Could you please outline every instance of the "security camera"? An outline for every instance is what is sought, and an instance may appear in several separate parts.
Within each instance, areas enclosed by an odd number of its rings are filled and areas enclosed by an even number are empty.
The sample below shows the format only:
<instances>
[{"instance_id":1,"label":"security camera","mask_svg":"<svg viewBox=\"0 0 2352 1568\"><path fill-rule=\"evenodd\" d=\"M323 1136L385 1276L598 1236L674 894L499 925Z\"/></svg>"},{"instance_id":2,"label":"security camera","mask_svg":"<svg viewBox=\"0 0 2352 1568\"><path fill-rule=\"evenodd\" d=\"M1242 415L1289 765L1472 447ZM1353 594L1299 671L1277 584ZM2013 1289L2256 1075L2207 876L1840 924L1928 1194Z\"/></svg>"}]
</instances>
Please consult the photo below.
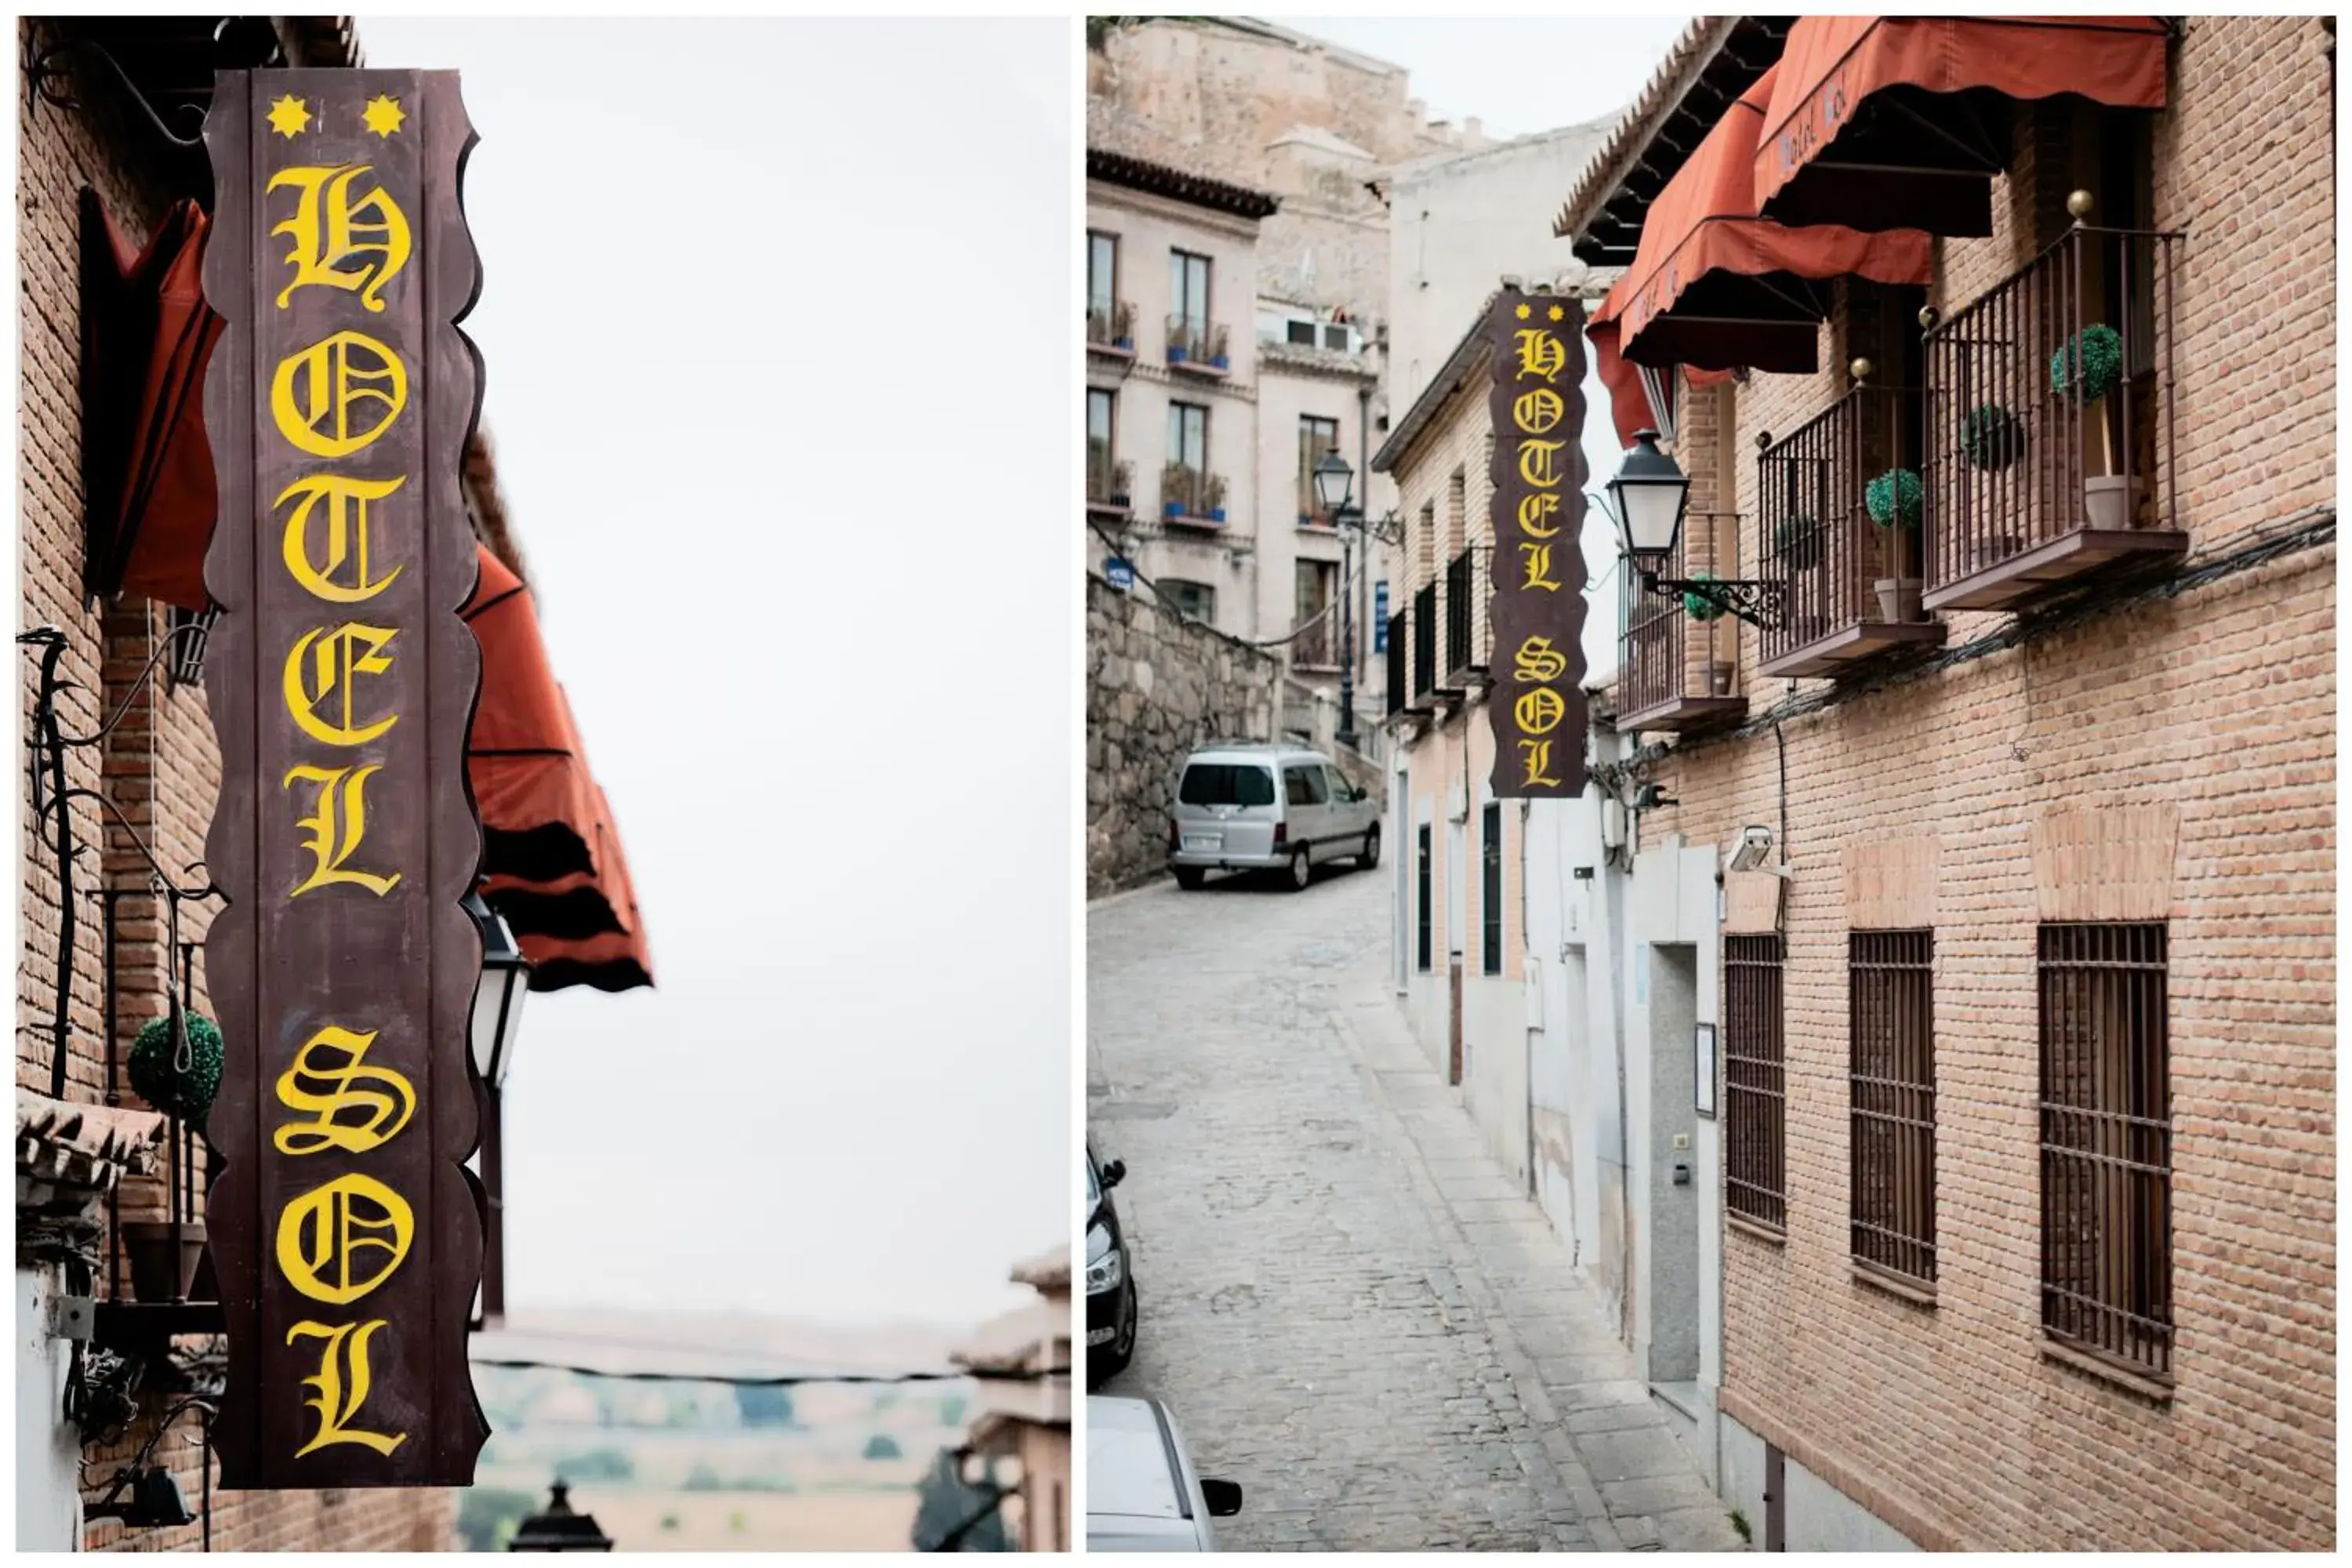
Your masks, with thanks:
<instances>
[{"instance_id":1,"label":"security camera","mask_svg":"<svg viewBox=\"0 0 2352 1568\"><path fill-rule=\"evenodd\" d=\"M1774 847L1774 836L1770 828L1759 825L1743 827L1738 843L1733 849L1728 867L1733 872L1747 872L1763 868Z\"/></svg>"}]
</instances>

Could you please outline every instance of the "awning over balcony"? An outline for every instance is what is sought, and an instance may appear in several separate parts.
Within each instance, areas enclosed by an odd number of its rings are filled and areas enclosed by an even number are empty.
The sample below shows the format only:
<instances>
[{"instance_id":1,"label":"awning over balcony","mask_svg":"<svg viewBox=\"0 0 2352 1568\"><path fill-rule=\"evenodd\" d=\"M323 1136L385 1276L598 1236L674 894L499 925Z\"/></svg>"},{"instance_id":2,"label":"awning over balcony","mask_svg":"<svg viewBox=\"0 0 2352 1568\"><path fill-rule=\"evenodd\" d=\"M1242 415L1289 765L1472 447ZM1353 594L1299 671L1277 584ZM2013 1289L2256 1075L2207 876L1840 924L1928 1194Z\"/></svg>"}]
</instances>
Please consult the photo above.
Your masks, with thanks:
<instances>
[{"instance_id":1,"label":"awning over balcony","mask_svg":"<svg viewBox=\"0 0 2352 1568\"><path fill-rule=\"evenodd\" d=\"M1619 326L1614 317L1615 289L1601 300L1585 331L1593 347L1595 372L1610 396L1612 418L1622 447L1632 448L1638 431L1659 428L1643 376L1643 368L1622 358L1619 351Z\"/></svg>"},{"instance_id":2,"label":"awning over balcony","mask_svg":"<svg viewBox=\"0 0 2352 1568\"><path fill-rule=\"evenodd\" d=\"M2009 103L2073 93L2109 107L2153 110L2164 107L2167 28L2158 18L2125 16L2030 17L1907 17L1817 16L1800 18L1790 32L1754 161L1754 194L1763 216L1789 224L1842 224L1870 231L1913 227L1948 236L1983 236L1991 233L1990 179L2010 161Z\"/></svg>"},{"instance_id":3,"label":"awning over balcony","mask_svg":"<svg viewBox=\"0 0 2352 1568\"><path fill-rule=\"evenodd\" d=\"M203 422L203 384L211 353L225 323L204 302L200 269L210 220L192 200L172 205L142 251L133 256L94 190L84 187L79 200L81 287L87 357L83 424L86 532L85 587L91 596L108 598L126 590L194 612L208 607L203 569L216 511L215 479Z\"/></svg>"},{"instance_id":4,"label":"awning over balcony","mask_svg":"<svg viewBox=\"0 0 2352 1568\"><path fill-rule=\"evenodd\" d=\"M1817 330L1827 305L1811 283L1853 273L1885 284L1926 284L1932 274L1932 239L1916 229L1873 235L1837 226L1794 227L1758 217L1753 192L1755 160L1766 109L1782 66L1761 76L1727 110L1649 208L1633 264L1618 287L1625 291L1619 318L1622 355L1644 365L1683 364L1714 371L1744 366L1769 372L1809 374L1817 369Z\"/></svg>"},{"instance_id":5,"label":"awning over balcony","mask_svg":"<svg viewBox=\"0 0 2352 1568\"><path fill-rule=\"evenodd\" d=\"M547 659L529 589L486 545L478 547L481 579L464 613L484 651L481 687L468 746L468 773L484 830L484 897L508 922L532 967L531 988L546 992L584 983L612 992L651 984L649 958L621 844L605 795L594 780L568 704Z\"/></svg>"}]
</instances>

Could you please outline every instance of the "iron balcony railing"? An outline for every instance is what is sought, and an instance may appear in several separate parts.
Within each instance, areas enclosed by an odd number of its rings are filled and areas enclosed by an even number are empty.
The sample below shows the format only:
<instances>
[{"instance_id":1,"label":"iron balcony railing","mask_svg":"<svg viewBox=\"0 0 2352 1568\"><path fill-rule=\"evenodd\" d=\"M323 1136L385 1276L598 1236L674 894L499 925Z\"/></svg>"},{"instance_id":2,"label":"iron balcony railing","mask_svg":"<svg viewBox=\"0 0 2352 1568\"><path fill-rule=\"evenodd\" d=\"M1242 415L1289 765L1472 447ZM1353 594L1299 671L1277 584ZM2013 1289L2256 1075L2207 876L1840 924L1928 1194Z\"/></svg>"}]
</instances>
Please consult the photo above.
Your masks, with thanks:
<instances>
[{"instance_id":1,"label":"iron balcony railing","mask_svg":"<svg viewBox=\"0 0 2352 1568\"><path fill-rule=\"evenodd\" d=\"M1437 688L1438 622L1438 587L1433 584L1415 590L1412 608L1412 691L1416 700L1433 694Z\"/></svg>"},{"instance_id":2,"label":"iron balcony railing","mask_svg":"<svg viewBox=\"0 0 2352 1568\"><path fill-rule=\"evenodd\" d=\"M1107 301L1097 300L1089 305L1087 319L1088 346L1125 353L1132 352L1133 308L1129 301L1114 300Z\"/></svg>"},{"instance_id":3,"label":"iron balcony railing","mask_svg":"<svg viewBox=\"0 0 2352 1568\"><path fill-rule=\"evenodd\" d=\"M1409 679L1408 613L1401 610L1388 617L1385 640L1386 677L1386 710L1391 716L1403 710L1406 704Z\"/></svg>"},{"instance_id":4,"label":"iron balcony railing","mask_svg":"<svg viewBox=\"0 0 2352 1568\"><path fill-rule=\"evenodd\" d=\"M1673 710L1692 699L1731 699L1740 693L1738 620L1727 613L1706 619L1692 619L1683 595L1646 591L1635 571L1622 570L1624 626L1620 647L1619 711L1625 718ZM1693 511L1686 516L1679 542L1660 577L1673 579L1707 575L1725 580L1737 579L1738 513Z\"/></svg>"},{"instance_id":5,"label":"iron balcony railing","mask_svg":"<svg viewBox=\"0 0 2352 1568\"><path fill-rule=\"evenodd\" d=\"M1484 673L1490 664L1491 627L1487 616L1486 547L1470 545L1448 563L1445 578L1445 667L1449 684L1459 684L1471 676Z\"/></svg>"},{"instance_id":6,"label":"iron balcony railing","mask_svg":"<svg viewBox=\"0 0 2352 1568\"><path fill-rule=\"evenodd\" d=\"M1205 522L1221 522L1225 499L1225 481L1218 475L1172 463L1163 469L1160 489L1163 518Z\"/></svg>"},{"instance_id":7,"label":"iron balcony railing","mask_svg":"<svg viewBox=\"0 0 2352 1568\"><path fill-rule=\"evenodd\" d=\"M1785 584L1780 623L1762 629L1759 657L1767 664L1864 622L1921 619L1916 605L1920 549L1918 399L1915 391L1859 384L1790 436L1765 449L1759 460L1759 577ZM1895 523L1881 527L1869 515L1866 492L1874 480L1895 506ZM1877 584L1895 584L1895 605L1882 604Z\"/></svg>"},{"instance_id":8,"label":"iron balcony railing","mask_svg":"<svg viewBox=\"0 0 2352 1568\"><path fill-rule=\"evenodd\" d=\"M2176 234L2077 226L2004 282L1927 332L1927 591L1931 608L1941 590L2082 529L2177 530L2174 383Z\"/></svg>"},{"instance_id":9,"label":"iron balcony railing","mask_svg":"<svg viewBox=\"0 0 2352 1568\"><path fill-rule=\"evenodd\" d=\"M1332 605L1314 619L1295 626L1289 647L1291 666L1318 668L1337 668L1340 661L1337 605Z\"/></svg>"},{"instance_id":10,"label":"iron balcony railing","mask_svg":"<svg viewBox=\"0 0 2352 1568\"><path fill-rule=\"evenodd\" d=\"M1130 463L1113 458L1108 443L1096 437L1088 440L1087 478L1087 500L1093 505L1107 507L1126 507L1131 505L1132 469Z\"/></svg>"},{"instance_id":11,"label":"iron balcony railing","mask_svg":"<svg viewBox=\"0 0 2352 1568\"><path fill-rule=\"evenodd\" d=\"M1229 334L1227 326L1181 315L1169 316L1166 328L1169 362L1208 368L1224 368L1217 363L1229 354Z\"/></svg>"}]
</instances>

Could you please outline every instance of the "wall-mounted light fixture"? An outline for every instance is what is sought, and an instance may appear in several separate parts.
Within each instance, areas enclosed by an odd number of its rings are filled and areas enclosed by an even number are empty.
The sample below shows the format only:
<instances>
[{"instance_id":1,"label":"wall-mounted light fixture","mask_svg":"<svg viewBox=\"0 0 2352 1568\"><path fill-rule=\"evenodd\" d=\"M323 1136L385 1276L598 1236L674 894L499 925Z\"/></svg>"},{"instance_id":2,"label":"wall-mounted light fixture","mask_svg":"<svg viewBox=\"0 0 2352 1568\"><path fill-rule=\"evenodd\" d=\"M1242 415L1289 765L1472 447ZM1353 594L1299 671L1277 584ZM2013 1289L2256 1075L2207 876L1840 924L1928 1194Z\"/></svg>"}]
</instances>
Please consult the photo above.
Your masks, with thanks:
<instances>
[{"instance_id":1,"label":"wall-mounted light fixture","mask_svg":"<svg viewBox=\"0 0 2352 1568\"><path fill-rule=\"evenodd\" d=\"M1603 508L1618 531L1621 558L1633 565L1645 593L1668 596L1691 596L1761 627L1777 628L1780 622L1786 584L1776 580L1667 579L1658 575L1675 552L1685 516L1690 481L1672 458L1658 449L1656 430L1637 431L1634 447L1626 455L1616 476L1608 482Z\"/></svg>"}]
</instances>

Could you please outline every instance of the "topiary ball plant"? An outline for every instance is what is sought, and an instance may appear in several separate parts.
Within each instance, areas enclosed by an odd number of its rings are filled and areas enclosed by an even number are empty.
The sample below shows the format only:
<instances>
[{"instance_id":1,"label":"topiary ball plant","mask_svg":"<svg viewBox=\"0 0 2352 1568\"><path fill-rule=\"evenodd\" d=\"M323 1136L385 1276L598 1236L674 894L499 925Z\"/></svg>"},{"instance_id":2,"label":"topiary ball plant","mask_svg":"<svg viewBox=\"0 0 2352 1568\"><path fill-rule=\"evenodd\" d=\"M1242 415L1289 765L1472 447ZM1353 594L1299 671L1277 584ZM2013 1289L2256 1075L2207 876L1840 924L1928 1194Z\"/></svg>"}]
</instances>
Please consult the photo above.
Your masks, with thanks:
<instances>
[{"instance_id":1,"label":"topiary ball plant","mask_svg":"<svg viewBox=\"0 0 2352 1568\"><path fill-rule=\"evenodd\" d=\"M127 1067L131 1086L151 1106L186 1121L201 1121L207 1112L221 1083L225 1042L216 1026L205 1016L188 1011L184 1016L189 1058L184 1070L175 1066L175 1046L170 1016L154 1017L142 1028L131 1047Z\"/></svg>"},{"instance_id":2,"label":"topiary ball plant","mask_svg":"<svg viewBox=\"0 0 2352 1568\"><path fill-rule=\"evenodd\" d=\"M2005 405L1988 401L1970 411L1962 423L1959 437L1961 454L1976 469L1998 472L2011 467L2022 454L2025 445L2025 430L2016 416Z\"/></svg>"},{"instance_id":3,"label":"topiary ball plant","mask_svg":"<svg viewBox=\"0 0 2352 1568\"><path fill-rule=\"evenodd\" d=\"M2093 324L2053 354L2050 369L2053 390L2061 396L2079 404L2094 403L2107 396L2119 384L2122 366L2122 344L2116 330L2104 324Z\"/></svg>"},{"instance_id":4,"label":"topiary ball plant","mask_svg":"<svg viewBox=\"0 0 2352 1568\"><path fill-rule=\"evenodd\" d=\"M1924 512L1924 487L1918 473L1906 468L1891 469L1868 482L1864 494L1865 508L1874 523L1882 528L1918 526Z\"/></svg>"},{"instance_id":5,"label":"topiary ball plant","mask_svg":"<svg viewBox=\"0 0 2352 1568\"><path fill-rule=\"evenodd\" d=\"M1686 592L1683 597L1683 605L1686 616L1700 623L1713 622L1724 613L1722 606L1697 594ZM1696 570L1691 575L1694 582L1713 582L1717 580L1710 573Z\"/></svg>"}]
</instances>

